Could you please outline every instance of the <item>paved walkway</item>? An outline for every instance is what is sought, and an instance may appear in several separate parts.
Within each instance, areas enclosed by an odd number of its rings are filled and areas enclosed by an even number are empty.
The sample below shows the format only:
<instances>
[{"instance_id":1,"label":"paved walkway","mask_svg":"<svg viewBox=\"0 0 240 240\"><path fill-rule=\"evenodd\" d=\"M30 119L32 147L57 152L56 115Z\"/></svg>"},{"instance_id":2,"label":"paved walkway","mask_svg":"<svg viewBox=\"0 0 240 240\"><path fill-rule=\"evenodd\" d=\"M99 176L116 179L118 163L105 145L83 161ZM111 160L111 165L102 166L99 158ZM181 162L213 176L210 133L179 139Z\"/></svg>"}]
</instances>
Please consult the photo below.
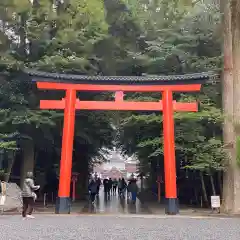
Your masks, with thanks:
<instances>
[{"instance_id":1,"label":"paved walkway","mask_svg":"<svg viewBox=\"0 0 240 240\"><path fill-rule=\"evenodd\" d=\"M78 214L109 214L115 215L122 214L152 214L151 210L144 204L142 204L138 198L136 204L132 204L127 202L127 197L123 198L119 198L118 194L116 195L105 196L103 189L101 189L99 197L97 197L94 205L91 204L87 202L77 202L73 203L71 209L71 213ZM55 209L55 206L51 204L46 207L40 204L41 205L37 204L39 205L35 207L35 211L38 213L54 213Z\"/></svg>"},{"instance_id":2,"label":"paved walkway","mask_svg":"<svg viewBox=\"0 0 240 240\"><path fill-rule=\"evenodd\" d=\"M27 219L23 221L20 215L16 215L0 216L0 240L68 240L97 240L129 240L127 239L136 240L160 240L200 240L204 239L219 240L240 240L240 221L236 218L227 218L202 216L202 214L191 214L192 210L187 209L177 216L170 216L164 215L164 208L158 208L159 205L144 206L138 199L136 205L128 204L126 199L121 199L117 196L110 196L110 198L105 198L102 191L93 208L90 204L77 203L72 206L72 215L54 215L54 206L51 206L43 211L38 207L35 213L36 219ZM39 211L46 213L39 215Z\"/></svg>"},{"instance_id":3,"label":"paved walkway","mask_svg":"<svg viewBox=\"0 0 240 240\"><path fill-rule=\"evenodd\" d=\"M86 202L77 202L72 204L71 211L72 214L93 214L116 215L129 215L127 214L134 215L165 215L165 211L164 206L157 203L148 203L142 204L138 198L136 204L128 203L126 198L122 199L117 195L112 195L108 197L105 196L102 188L101 187L100 196L96 200L95 204L93 205ZM206 216L225 217L229 217L228 215L224 214L211 213L211 209L198 209L186 208L180 207L180 215L184 216ZM48 207L45 207L41 204L35 207L35 212L39 214L53 214L55 211L55 205L48 205ZM11 214L14 212L5 213L6 214ZM15 213L20 214L16 212Z\"/></svg>"},{"instance_id":4,"label":"paved walkway","mask_svg":"<svg viewBox=\"0 0 240 240\"><path fill-rule=\"evenodd\" d=\"M120 214L150 214L151 212L150 210L137 199L137 200L136 204L128 203L127 198L127 197L123 198L119 198L118 194L114 195L106 196L103 191L103 189L102 188L99 195L100 196L96 198L96 201L94 205L90 204L86 204L80 211L80 213L89 213Z\"/></svg>"},{"instance_id":5,"label":"paved walkway","mask_svg":"<svg viewBox=\"0 0 240 240\"><path fill-rule=\"evenodd\" d=\"M36 215L36 219L28 219L23 221L20 216L0 216L0 240L81 240L138 240L206 240L240 240L240 223L239 219L198 218L192 218L177 216L172 217L168 216L140 215L134 215L128 214L119 216L107 215L64 215Z\"/></svg>"}]
</instances>

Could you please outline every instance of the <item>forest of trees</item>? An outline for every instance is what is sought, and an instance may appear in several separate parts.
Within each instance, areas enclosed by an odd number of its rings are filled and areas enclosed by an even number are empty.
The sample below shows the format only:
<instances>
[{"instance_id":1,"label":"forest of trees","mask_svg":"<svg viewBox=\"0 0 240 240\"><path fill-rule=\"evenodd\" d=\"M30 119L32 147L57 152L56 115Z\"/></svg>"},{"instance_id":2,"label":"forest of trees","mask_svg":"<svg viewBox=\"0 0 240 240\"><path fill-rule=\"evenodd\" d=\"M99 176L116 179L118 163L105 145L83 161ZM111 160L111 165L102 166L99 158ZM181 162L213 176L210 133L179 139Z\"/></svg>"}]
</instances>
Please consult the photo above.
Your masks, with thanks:
<instances>
[{"instance_id":1,"label":"forest of trees","mask_svg":"<svg viewBox=\"0 0 240 240\"><path fill-rule=\"evenodd\" d=\"M237 90L240 83L240 43L240 3L236 0L223 1L209 0L200 1L168 0L5 0L0 1L0 10L0 149L6 163L2 170L10 178L13 168L22 157L19 173L22 180L26 171L30 167L40 174L59 164L63 118L63 112L39 110L39 98L61 98L63 93L40 93L23 70L28 68L51 72L96 75L169 75L213 71L220 74L220 78L205 84L200 94L178 94L174 96L176 100L187 101L197 100L199 104L199 113L175 113L175 131L177 170L180 202L200 204L200 198L208 207L210 195L221 195L225 211L237 213L240 209L240 149L240 143L238 118L240 117L240 95ZM125 155L135 154L140 162L138 170L148 176L151 183L156 182L156 175L163 172L162 115L158 113L110 112L90 112L80 111L76 115L75 138L73 160L73 171L80 172L81 188L84 189L88 173L94 163L105 160L107 151L114 146L120 147ZM143 100L160 99L160 94L135 94L126 94L125 98ZM89 93L82 93L78 96L82 99L106 99L110 97L104 93L96 95Z\"/></svg>"}]
</instances>

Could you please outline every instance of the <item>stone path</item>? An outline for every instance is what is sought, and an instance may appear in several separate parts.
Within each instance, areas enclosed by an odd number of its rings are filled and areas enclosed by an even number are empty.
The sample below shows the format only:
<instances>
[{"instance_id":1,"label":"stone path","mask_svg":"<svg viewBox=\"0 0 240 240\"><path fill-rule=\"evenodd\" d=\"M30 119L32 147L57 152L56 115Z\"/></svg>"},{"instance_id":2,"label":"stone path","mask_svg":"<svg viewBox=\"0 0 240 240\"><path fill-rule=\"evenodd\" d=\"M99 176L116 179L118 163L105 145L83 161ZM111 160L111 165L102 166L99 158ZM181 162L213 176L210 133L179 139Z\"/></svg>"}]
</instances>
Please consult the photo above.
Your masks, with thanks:
<instances>
[{"instance_id":1,"label":"stone path","mask_svg":"<svg viewBox=\"0 0 240 240\"><path fill-rule=\"evenodd\" d=\"M36 215L36 219L28 219L23 221L20 216L0 216L0 239L5 240L91 240L166 240L240 240L240 219L197 218L160 216L146 215L121 215L117 216L109 215L80 215L76 216L72 215Z\"/></svg>"},{"instance_id":2,"label":"stone path","mask_svg":"<svg viewBox=\"0 0 240 240\"><path fill-rule=\"evenodd\" d=\"M121 199L116 195L112 195L109 197L104 196L103 189L100 190L100 196L96 199L96 203L93 206L85 201L86 202L77 202L73 203L71 209L71 213L76 214L103 214L107 215L126 214L143 214L164 215L165 213L165 208L164 204L154 203L147 203L143 204L138 199L136 204L129 204L126 199ZM207 216L226 217L230 216L225 214L211 213L211 209L194 209L182 206L180 206L180 214L190 216ZM43 203L37 203L35 207L35 212L39 214L55 214L55 206L52 204L50 204L46 207L43 206ZM5 215L20 214L14 208L13 211L8 212L4 212ZM231 217L240 217L235 215Z\"/></svg>"},{"instance_id":3,"label":"stone path","mask_svg":"<svg viewBox=\"0 0 240 240\"><path fill-rule=\"evenodd\" d=\"M124 215L129 214L134 215L139 214L150 215L148 214L155 215L165 215L165 206L158 203L147 203L143 204L138 199L136 204L129 204L126 199L121 199L116 195L112 195L109 197L104 196L103 189L101 189L99 198L96 199L96 203L93 205L86 202L77 202L72 204L71 211L72 214L94 214L115 215L123 214ZM205 216L226 217L230 217L224 213L218 214L216 213L212 214L210 209L193 209L180 206L180 214L188 216ZM52 203L45 208L42 203L38 203L35 207L35 213L42 214L55 214L55 207ZM5 215L19 214L19 212L15 210L8 212L4 212ZM240 217L235 215L231 217Z\"/></svg>"},{"instance_id":4,"label":"stone path","mask_svg":"<svg viewBox=\"0 0 240 240\"><path fill-rule=\"evenodd\" d=\"M166 216L163 209L158 211L158 215L153 208L146 207L137 201L136 205L128 204L126 199L121 199L117 196L104 197L102 190L100 196L93 208L90 204L83 205L79 204L73 205L72 215L58 215L52 214L55 208L51 207L43 214L39 214L35 211L36 219L32 219L22 220L21 215L10 215L0 216L0 240L80 240L136 240L193 240L240 240L240 218L216 218L196 216L192 214L189 216L180 215L176 216Z\"/></svg>"}]
</instances>

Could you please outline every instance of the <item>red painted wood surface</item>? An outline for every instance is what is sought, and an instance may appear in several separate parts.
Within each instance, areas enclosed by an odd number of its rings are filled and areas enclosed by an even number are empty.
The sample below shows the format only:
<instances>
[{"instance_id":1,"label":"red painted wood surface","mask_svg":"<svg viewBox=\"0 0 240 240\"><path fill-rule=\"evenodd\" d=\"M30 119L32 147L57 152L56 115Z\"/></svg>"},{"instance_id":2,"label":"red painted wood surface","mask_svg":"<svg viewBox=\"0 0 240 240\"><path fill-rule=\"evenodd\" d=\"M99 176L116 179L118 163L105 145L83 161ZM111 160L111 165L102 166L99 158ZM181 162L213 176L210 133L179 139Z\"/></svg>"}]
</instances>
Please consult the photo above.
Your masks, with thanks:
<instances>
[{"instance_id":1,"label":"red painted wood surface","mask_svg":"<svg viewBox=\"0 0 240 240\"><path fill-rule=\"evenodd\" d=\"M60 172L59 187L58 196L61 197L69 197L70 195L71 176L72 168L72 160L73 142L74 136L75 114L76 92L75 90L67 90L66 93L66 104L64 112L64 124L63 128L62 147L61 157L60 168Z\"/></svg>"},{"instance_id":2,"label":"red painted wood surface","mask_svg":"<svg viewBox=\"0 0 240 240\"><path fill-rule=\"evenodd\" d=\"M167 90L181 92L188 92L199 91L201 87L201 84L197 84L169 85L107 85L85 84L69 84L63 83L41 82L37 82L37 87L40 89L65 90L70 89L74 89L78 91L98 91L102 92L106 91L110 91L114 92L118 91L131 92L161 92Z\"/></svg>"},{"instance_id":3,"label":"red painted wood surface","mask_svg":"<svg viewBox=\"0 0 240 240\"><path fill-rule=\"evenodd\" d=\"M162 101L156 102L141 102L119 101L84 101L76 100L75 109L80 110L122 110L143 111L161 111L163 110L163 106ZM40 103L40 108L43 109L64 109L65 107L65 100L63 99L61 100L41 100ZM198 105L196 102L188 103L179 103L175 101L173 101L173 110L176 111L192 111L196 112L198 109Z\"/></svg>"},{"instance_id":4,"label":"red painted wood surface","mask_svg":"<svg viewBox=\"0 0 240 240\"><path fill-rule=\"evenodd\" d=\"M175 149L174 132L174 128L173 109L173 105L172 103L173 99L172 92L168 90L164 92L163 93L163 124L164 146L164 162L165 184L165 197L168 198L177 198L176 173Z\"/></svg>"}]
</instances>

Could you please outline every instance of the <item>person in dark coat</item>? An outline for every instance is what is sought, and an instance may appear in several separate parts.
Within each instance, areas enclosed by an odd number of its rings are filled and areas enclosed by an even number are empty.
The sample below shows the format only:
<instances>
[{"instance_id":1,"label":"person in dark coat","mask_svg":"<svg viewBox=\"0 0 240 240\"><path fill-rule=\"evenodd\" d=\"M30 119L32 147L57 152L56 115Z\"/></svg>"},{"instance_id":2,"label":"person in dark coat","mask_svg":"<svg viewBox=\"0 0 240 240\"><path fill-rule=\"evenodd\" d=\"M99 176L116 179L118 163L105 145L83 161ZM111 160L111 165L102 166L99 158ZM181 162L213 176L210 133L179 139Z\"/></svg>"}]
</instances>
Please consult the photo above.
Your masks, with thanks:
<instances>
[{"instance_id":1,"label":"person in dark coat","mask_svg":"<svg viewBox=\"0 0 240 240\"><path fill-rule=\"evenodd\" d=\"M105 195L108 195L109 193L109 181L106 177L103 181L104 191Z\"/></svg>"},{"instance_id":2,"label":"person in dark coat","mask_svg":"<svg viewBox=\"0 0 240 240\"><path fill-rule=\"evenodd\" d=\"M120 196L121 184L122 186L121 178L119 178L118 181L118 193Z\"/></svg>"},{"instance_id":3,"label":"person in dark coat","mask_svg":"<svg viewBox=\"0 0 240 240\"><path fill-rule=\"evenodd\" d=\"M123 177L120 181L120 186L119 184L120 190L120 196L124 196L123 197L125 196L125 192L126 190L127 184L124 178Z\"/></svg>"},{"instance_id":4,"label":"person in dark coat","mask_svg":"<svg viewBox=\"0 0 240 240\"><path fill-rule=\"evenodd\" d=\"M108 182L109 186L109 194L112 193L113 182L111 178L110 177Z\"/></svg>"},{"instance_id":5,"label":"person in dark coat","mask_svg":"<svg viewBox=\"0 0 240 240\"><path fill-rule=\"evenodd\" d=\"M115 178L113 181L113 195L117 195L116 194L118 183L117 179Z\"/></svg>"},{"instance_id":6,"label":"person in dark coat","mask_svg":"<svg viewBox=\"0 0 240 240\"><path fill-rule=\"evenodd\" d=\"M97 178L97 181L96 179L98 187L97 188L97 197L99 195L100 187L102 183L100 178Z\"/></svg>"},{"instance_id":7,"label":"person in dark coat","mask_svg":"<svg viewBox=\"0 0 240 240\"><path fill-rule=\"evenodd\" d=\"M92 203L93 204L94 204L96 195L97 194L98 186L98 182L96 180L92 179L90 182L89 187L88 187L90 195L90 199Z\"/></svg>"},{"instance_id":8,"label":"person in dark coat","mask_svg":"<svg viewBox=\"0 0 240 240\"><path fill-rule=\"evenodd\" d=\"M135 179L133 179L129 182L128 189L128 190L131 194L132 203L136 203L137 195L139 190Z\"/></svg>"}]
</instances>

